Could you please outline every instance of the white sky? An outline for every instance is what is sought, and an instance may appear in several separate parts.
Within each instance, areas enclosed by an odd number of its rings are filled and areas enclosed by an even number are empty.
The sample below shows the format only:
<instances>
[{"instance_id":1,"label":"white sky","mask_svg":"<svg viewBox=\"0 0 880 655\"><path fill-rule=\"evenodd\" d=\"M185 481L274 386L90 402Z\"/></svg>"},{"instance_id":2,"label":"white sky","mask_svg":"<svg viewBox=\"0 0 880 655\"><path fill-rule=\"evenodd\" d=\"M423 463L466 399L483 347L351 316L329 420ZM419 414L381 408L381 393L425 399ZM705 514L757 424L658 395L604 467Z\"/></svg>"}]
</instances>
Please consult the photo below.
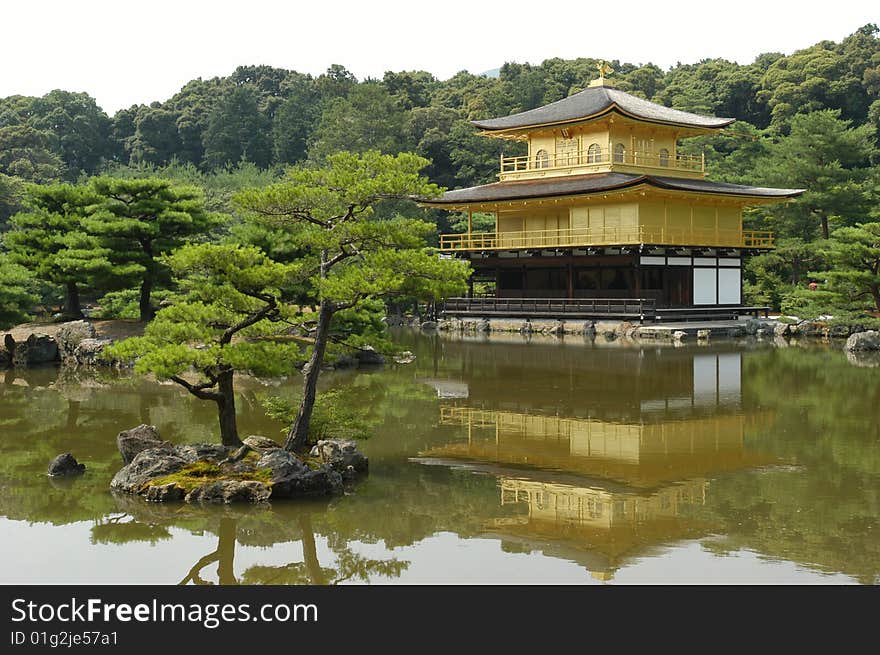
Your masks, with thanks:
<instances>
[{"instance_id":1,"label":"white sky","mask_svg":"<svg viewBox=\"0 0 880 655\"><path fill-rule=\"evenodd\" d=\"M789 53L823 40L838 41L867 23L880 23L880 1L840 0L836 2L763 0L623 0L601 3L590 0L438 0L431 2L388 0L306 0L208 0L0 0L0 97L15 94L40 96L55 88L89 92L109 114L129 105L167 99L190 79L229 75L238 65L265 64L318 75L334 63L342 64L359 78L381 77L386 70L426 70L443 80L464 69L477 74L500 66L506 61L538 63L547 58L599 57L637 63L653 62L663 68L717 56L748 64L760 53L774 51Z\"/></svg>"}]
</instances>

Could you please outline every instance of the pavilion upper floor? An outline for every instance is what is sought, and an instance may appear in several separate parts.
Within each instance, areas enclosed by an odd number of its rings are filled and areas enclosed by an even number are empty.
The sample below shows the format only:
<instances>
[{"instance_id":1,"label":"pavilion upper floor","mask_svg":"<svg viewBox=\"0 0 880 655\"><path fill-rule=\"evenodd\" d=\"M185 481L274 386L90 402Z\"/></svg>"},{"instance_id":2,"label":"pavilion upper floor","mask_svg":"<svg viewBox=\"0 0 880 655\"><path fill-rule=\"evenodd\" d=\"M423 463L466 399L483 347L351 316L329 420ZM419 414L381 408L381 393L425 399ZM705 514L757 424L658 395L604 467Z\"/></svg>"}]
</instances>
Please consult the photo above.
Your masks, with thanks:
<instances>
[{"instance_id":1,"label":"pavilion upper floor","mask_svg":"<svg viewBox=\"0 0 880 655\"><path fill-rule=\"evenodd\" d=\"M502 181L529 179L612 171L654 174L699 179L705 175L704 155L681 150L680 139L712 133L732 123L733 119L704 116L669 108L632 95L610 86L601 78L591 83L589 88L553 103L512 115L472 122L484 136L526 143L528 152L514 156L501 156L499 177Z\"/></svg>"},{"instance_id":2,"label":"pavilion upper floor","mask_svg":"<svg viewBox=\"0 0 880 655\"><path fill-rule=\"evenodd\" d=\"M600 246L644 245L733 248L755 250L772 248L774 244L772 232L743 229L743 209L751 205L783 200L801 194L798 189L769 189L696 180L642 176L631 174L608 173L533 181L504 182L448 192L438 199L424 204L464 212L468 215L468 228L464 233L440 235L440 250L445 252L569 248ZM473 230L473 213L488 213L495 219L491 230Z\"/></svg>"},{"instance_id":3,"label":"pavilion upper floor","mask_svg":"<svg viewBox=\"0 0 880 655\"><path fill-rule=\"evenodd\" d=\"M604 172L640 173L699 179L705 177L705 156L701 153L695 154L682 151L678 140L690 132L678 127L651 124L612 114L602 119L570 127L551 126L530 130L518 138L527 144L527 154L516 156L501 155L499 177L501 181L535 179Z\"/></svg>"}]
</instances>

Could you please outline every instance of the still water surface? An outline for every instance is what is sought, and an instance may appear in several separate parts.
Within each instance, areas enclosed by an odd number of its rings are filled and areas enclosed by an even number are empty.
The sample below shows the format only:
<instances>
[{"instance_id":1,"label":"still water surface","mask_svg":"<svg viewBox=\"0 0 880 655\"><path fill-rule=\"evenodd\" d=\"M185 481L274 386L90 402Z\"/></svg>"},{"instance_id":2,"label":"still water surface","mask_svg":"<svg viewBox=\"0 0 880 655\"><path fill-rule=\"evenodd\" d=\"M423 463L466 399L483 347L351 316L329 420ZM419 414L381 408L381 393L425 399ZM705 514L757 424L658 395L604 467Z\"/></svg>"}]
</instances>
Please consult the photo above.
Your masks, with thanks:
<instances>
[{"instance_id":1,"label":"still water surface","mask_svg":"<svg viewBox=\"0 0 880 655\"><path fill-rule=\"evenodd\" d=\"M402 332L396 338L417 355L413 364L324 374L322 385L348 388L348 401L362 410L375 435L362 445L370 458L370 475L348 495L333 500L277 503L268 508L163 506L111 495L107 484L122 462L115 447L115 433L143 422L157 425L163 437L175 442L216 440L213 405L193 399L174 386L114 372L72 373L49 369L0 374L0 583L208 583L241 584L441 583L880 583L880 369L854 367L838 349L722 343L679 348L517 338L453 339ZM240 432L278 437L283 426L264 417L261 402L266 396L295 394L298 380L264 384L246 378L239 381ZM89 468L84 477L58 482L44 475L49 459L68 449Z\"/></svg>"}]
</instances>

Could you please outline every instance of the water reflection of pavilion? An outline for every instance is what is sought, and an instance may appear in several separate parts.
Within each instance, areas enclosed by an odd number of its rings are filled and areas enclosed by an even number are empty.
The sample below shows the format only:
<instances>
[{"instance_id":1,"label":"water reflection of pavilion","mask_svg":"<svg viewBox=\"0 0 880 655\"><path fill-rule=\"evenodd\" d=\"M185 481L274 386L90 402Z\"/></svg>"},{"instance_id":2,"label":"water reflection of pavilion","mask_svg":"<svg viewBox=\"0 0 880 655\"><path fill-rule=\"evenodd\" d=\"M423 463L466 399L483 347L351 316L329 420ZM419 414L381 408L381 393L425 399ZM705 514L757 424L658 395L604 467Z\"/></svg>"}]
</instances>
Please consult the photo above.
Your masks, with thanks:
<instances>
[{"instance_id":1,"label":"water reflection of pavilion","mask_svg":"<svg viewBox=\"0 0 880 655\"><path fill-rule=\"evenodd\" d=\"M601 579L610 578L623 561L661 544L705 536L713 526L700 516L715 475L773 463L774 459L747 446L745 433L770 418L758 411L743 411L739 353L715 353L676 358L674 379L658 385L632 385L620 403L608 394L584 399L584 417L534 412L532 403L486 402L477 407L470 404L481 395L474 388L466 400L448 402L440 408L440 424L458 428L458 438L422 453L426 458L488 472L499 479L501 506L512 506L512 515L489 523L486 529L504 540L577 561Z\"/></svg>"}]
</instances>

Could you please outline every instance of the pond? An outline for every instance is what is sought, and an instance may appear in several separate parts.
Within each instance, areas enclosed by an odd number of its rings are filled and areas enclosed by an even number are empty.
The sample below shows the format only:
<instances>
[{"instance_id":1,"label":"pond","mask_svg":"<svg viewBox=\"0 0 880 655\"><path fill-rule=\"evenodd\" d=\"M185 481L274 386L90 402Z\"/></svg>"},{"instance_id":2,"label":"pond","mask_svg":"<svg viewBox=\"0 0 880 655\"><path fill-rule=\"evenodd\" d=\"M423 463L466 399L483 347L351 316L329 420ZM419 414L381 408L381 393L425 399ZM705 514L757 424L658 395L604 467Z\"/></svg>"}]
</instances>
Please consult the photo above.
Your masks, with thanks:
<instances>
[{"instance_id":1,"label":"pond","mask_svg":"<svg viewBox=\"0 0 880 655\"><path fill-rule=\"evenodd\" d=\"M163 438L174 442L217 441L214 405L191 398L174 385L109 370L94 372L41 369L0 373L0 583L321 584L368 583L880 583L880 369L854 367L836 347L778 347L763 342L726 342L680 347L585 341L581 338L447 337L400 331L394 338L417 356L412 363L322 374L322 387L343 388L375 434L362 445L370 460L370 474L347 495L329 500L289 501L266 507L164 506L110 494L107 484L122 463L114 441L118 432L141 423L156 424ZM242 377L238 402L240 433L282 438L283 424L266 418L261 404L268 396L295 396L299 380L263 382ZM89 468L80 478L60 481L46 477L46 465L56 454L69 450Z\"/></svg>"}]
</instances>

